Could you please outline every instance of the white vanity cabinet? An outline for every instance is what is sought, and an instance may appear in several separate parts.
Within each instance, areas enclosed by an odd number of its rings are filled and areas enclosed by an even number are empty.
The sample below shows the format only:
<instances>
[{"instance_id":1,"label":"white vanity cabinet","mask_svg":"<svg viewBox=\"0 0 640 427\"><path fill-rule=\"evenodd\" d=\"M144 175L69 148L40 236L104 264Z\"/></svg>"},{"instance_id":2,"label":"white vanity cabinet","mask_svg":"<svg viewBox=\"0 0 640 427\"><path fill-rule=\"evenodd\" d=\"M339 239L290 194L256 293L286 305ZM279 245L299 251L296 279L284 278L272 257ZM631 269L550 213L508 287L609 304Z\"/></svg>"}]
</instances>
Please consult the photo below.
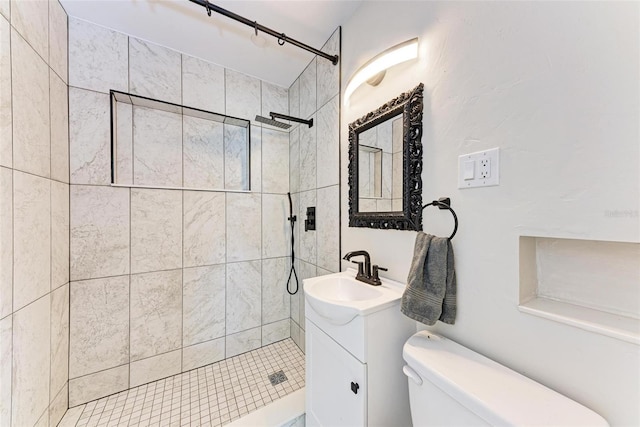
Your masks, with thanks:
<instances>
[{"instance_id":1,"label":"white vanity cabinet","mask_svg":"<svg viewBox=\"0 0 640 427\"><path fill-rule=\"evenodd\" d=\"M306 425L310 427L411 426L407 380L402 371L403 366L402 349L405 342L416 330L415 322L400 313L400 297L404 288L402 284L383 279L383 286L376 287L358 282L352 285L369 287L382 295L369 295L365 301L356 293L353 301L344 301L345 289L340 290L342 297L324 294L332 285L328 281L339 278L343 286L352 286L351 282L343 280L355 276L353 269L346 272L305 280L306 348ZM322 292L314 292L314 284L322 287ZM366 294L370 289L363 288Z\"/></svg>"}]
</instances>

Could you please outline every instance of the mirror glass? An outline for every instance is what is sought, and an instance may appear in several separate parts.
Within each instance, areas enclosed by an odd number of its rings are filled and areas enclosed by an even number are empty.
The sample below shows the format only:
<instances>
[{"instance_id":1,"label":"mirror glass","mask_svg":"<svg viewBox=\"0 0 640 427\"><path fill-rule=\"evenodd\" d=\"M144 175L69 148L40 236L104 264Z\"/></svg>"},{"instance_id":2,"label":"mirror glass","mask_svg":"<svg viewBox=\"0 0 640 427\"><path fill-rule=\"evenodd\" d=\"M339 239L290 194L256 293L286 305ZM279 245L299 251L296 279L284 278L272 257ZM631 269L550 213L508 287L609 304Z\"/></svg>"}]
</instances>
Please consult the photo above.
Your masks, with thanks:
<instances>
[{"instance_id":1,"label":"mirror glass","mask_svg":"<svg viewBox=\"0 0 640 427\"><path fill-rule=\"evenodd\" d=\"M353 227L387 228L398 229L421 230L422 154L421 134L422 130L423 84L388 102L349 125L349 225Z\"/></svg>"}]
</instances>

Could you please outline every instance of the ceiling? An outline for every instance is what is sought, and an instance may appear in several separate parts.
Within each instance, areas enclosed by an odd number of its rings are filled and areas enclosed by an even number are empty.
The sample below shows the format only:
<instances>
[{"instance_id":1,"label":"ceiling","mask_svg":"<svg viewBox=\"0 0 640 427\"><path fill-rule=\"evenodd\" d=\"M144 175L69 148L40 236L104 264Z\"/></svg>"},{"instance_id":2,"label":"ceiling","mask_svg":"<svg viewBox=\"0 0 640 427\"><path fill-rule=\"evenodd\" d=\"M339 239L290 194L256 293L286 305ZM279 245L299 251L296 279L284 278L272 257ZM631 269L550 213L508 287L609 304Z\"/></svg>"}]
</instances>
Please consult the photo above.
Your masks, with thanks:
<instances>
[{"instance_id":1,"label":"ceiling","mask_svg":"<svg viewBox=\"0 0 640 427\"><path fill-rule=\"evenodd\" d=\"M209 61L287 88L291 85L312 59L313 55L288 43L281 47L274 38L264 33L259 33L268 43L263 47L257 47L250 39L254 32L250 27L214 12L211 17L207 16L205 8L187 0L60 0L70 17L76 17ZM263 0L251 0L219 1L213 0L212 3L315 48L319 49L339 25L345 23L360 5L361 1L315 0L281 1Z\"/></svg>"}]
</instances>

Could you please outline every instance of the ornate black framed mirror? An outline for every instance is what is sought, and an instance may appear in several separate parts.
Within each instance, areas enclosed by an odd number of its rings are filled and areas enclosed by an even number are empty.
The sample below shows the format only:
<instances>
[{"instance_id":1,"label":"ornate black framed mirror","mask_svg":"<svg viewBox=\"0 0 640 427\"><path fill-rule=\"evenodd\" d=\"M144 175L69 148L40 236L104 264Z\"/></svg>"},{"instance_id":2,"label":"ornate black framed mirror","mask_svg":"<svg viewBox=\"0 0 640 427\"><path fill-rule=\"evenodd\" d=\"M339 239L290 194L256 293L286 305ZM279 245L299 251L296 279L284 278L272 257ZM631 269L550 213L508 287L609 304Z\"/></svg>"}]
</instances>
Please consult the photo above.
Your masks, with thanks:
<instances>
[{"instance_id":1,"label":"ornate black framed mirror","mask_svg":"<svg viewBox=\"0 0 640 427\"><path fill-rule=\"evenodd\" d=\"M349 226L385 229L412 230L422 230L422 145L423 83L401 95L355 121L349 125Z\"/></svg>"}]
</instances>

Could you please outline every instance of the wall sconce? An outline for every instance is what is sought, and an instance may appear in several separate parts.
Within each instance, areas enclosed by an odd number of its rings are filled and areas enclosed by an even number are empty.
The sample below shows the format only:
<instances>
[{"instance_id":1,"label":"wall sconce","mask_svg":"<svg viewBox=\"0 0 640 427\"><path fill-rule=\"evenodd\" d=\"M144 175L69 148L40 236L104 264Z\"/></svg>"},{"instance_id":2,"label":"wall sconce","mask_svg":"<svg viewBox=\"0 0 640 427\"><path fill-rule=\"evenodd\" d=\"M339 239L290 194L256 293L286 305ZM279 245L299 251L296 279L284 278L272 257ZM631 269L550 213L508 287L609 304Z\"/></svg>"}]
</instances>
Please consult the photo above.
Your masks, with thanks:
<instances>
[{"instance_id":1,"label":"wall sconce","mask_svg":"<svg viewBox=\"0 0 640 427\"><path fill-rule=\"evenodd\" d=\"M418 54L418 38L416 37L389 48L375 56L357 70L348 82L345 92L344 99L344 104L348 105L351 94L360 86L366 82L373 86L377 86L381 82L385 75L387 69L395 65L417 58Z\"/></svg>"}]
</instances>

